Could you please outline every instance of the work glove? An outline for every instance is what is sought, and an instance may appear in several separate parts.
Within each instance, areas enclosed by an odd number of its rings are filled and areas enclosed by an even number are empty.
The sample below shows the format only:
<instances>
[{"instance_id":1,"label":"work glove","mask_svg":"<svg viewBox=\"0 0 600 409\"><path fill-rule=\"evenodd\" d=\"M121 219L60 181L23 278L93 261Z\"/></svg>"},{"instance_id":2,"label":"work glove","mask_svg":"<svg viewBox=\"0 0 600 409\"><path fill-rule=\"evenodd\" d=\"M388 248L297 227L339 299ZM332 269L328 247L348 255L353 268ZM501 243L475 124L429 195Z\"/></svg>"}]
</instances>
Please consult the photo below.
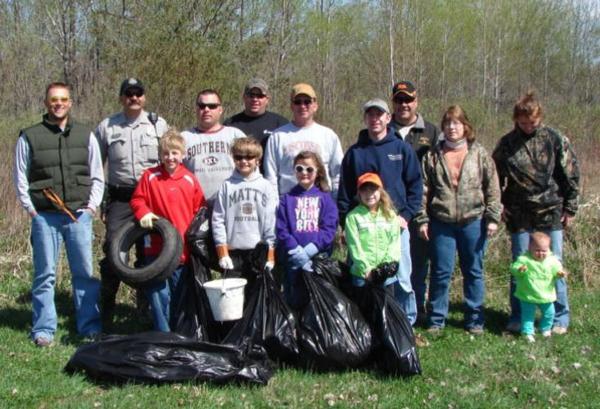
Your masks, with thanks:
<instances>
[{"instance_id":1,"label":"work glove","mask_svg":"<svg viewBox=\"0 0 600 409\"><path fill-rule=\"evenodd\" d=\"M151 212L149 212L141 218L139 222L141 227L142 227L146 229L152 229L153 227L153 220L158 220L159 218L158 216Z\"/></svg>"},{"instance_id":2,"label":"work glove","mask_svg":"<svg viewBox=\"0 0 600 409\"><path fill-rule=\"evenodd\" d=\"M290 266L294 269L299 269L303 267L306 263L310 261L310 257L306 253L306 252L302 246L298 245L297 247L293 249L288 251L288 259Z\"/></svg>"},{"instance_id":3,"label":"work glove","mask_svg":"<svg viewBox=\"0 0 600 409\"><path fill-rule=\"evenodd\" d=\"M225 256L219 259L219 266L224 270L230 270L234 269L234 267L232 259L228 256Z\"/></svg>"},{"instance_id":4,"label":"work glove","mask_svg":"<svg viewBox=\"0 0 600 409\"><path fill-rule=\"evenodd\" d=\"M274 266L274 262L272 261L267 261L264 267L264 268L267 272L271 272L273 270Z\"/></svg>"},{"instance_id":5,"label":"work glove","mask_svg":"<svg viewBox=\"0 0 600 409\"><path fill-rule=\"evenodd\" d=\"M304 250L308 256L310 258L314 257L319 251L315 244L314 244L311 242L304 246Z\"/></svg>"},{"instance_id":6,"label":"work glove","mask_svg":"<svg viewBox=\"0 0 600 409\"><path fill-rule=\"evenodd\" d=\"M309 259L309 261L303 265L302 270L312 272L314 271L312 265L313 265L312 260Z\"/></svg>"}]
</instances>

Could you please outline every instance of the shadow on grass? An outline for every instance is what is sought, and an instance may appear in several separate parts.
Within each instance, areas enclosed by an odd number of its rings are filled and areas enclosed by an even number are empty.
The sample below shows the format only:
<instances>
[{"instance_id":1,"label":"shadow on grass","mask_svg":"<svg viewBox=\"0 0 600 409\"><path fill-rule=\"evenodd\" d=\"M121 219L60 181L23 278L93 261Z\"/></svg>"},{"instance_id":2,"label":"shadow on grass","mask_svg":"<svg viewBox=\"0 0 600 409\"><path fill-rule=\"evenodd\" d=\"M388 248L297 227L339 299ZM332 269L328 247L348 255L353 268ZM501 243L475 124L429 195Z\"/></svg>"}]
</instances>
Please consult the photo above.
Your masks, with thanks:
<instances>
[{"instance_id":1,"label":"shadow on grass","mask_svg":"<svg viewBox=\"0 0 600 409\"><path fill-rule=\"evenodd\" d=\"M55 306L59 321L59 325L68 333L61 337L61 342L66 344L77 345L83 343L83 338L77 333L75 313L71 292L64 289L56 289L55 290ZM16 296L15 300L18 307L6 307L0 308L0 326L12 329L18 331L30 331L32 315L31 304L32 298L30 289L22 292ZM109 330L114 334L130 334L149 330L152 326L152 321L148 315L129 305L122 304L118 304L115 311L116 320Z\"/></svg>"},{"instance_id":2,"label":"shadow on grass","mask_svg":"<svg viewBox=\"0 0 600 409\"><path fill-rule=\"evenodd\" d=\"M508 313L494 309L484 308L484 316L485 322L484 327L487 332L497 335L502 335L505 327L508 321ZM460 328L464 328L463 314L464 308L462 303L452 302L449 307L449 317L445 325ZM457 314L461 318L455 318Z\"/></svg>"}]
</instances>

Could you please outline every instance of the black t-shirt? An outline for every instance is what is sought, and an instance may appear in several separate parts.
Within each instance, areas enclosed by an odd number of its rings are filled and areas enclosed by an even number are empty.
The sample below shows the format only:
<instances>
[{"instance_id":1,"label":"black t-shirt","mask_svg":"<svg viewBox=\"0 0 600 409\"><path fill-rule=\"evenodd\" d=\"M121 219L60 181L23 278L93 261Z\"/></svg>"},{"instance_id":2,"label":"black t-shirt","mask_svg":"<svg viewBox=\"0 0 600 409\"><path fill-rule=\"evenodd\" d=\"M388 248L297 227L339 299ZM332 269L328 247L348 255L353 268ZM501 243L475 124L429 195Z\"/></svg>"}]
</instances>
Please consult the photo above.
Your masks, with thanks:
<instances>
[{"instance_id":1,"label":"black t-shirt","mask_svg":"<svg viewBox=\"0 0 600 409\"><path fill-rule=\"evenodd\" d=\"M288 123L288 120L282 116L272 112L267 111L263 115L256 117L247 116L243 111L225 120L224 125L236 127L244 132L247 136L251 136L260 141L264 150L268 137L271 135L272 131Z\"/></svg>"}]
</instances>

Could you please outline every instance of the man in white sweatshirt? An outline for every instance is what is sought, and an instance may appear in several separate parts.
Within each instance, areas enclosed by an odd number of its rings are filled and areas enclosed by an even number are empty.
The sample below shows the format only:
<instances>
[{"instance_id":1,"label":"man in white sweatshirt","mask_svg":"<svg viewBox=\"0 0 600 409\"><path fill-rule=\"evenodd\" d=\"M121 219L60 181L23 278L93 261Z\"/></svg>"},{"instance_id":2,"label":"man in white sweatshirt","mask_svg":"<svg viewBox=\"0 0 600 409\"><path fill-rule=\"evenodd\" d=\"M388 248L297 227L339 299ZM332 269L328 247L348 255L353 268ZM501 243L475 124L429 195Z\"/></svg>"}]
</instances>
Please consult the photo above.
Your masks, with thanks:
<instances>
[{"instance_id":1,"label":"man in white sweatshirt","mask_svg":"<svg viewBox=\"0 0 600 409\"><path fill-rule=\"evenodd\" d=\"M235 139L245 136L243 132L237 128L222 125L220 121L223 111L220 95L216 90L206 89L199 92L196 99L196 107L197 125L181 133L186 142L186 155L183 163L190 171L194 173L200 183L209 206L211 206L223 181L230 177L234 169L234 162L230 153L231 147Z\"/></svg>"},{"instance_id":2,"label":"man in white sweatshirt","mask_svg":"<svg viewBox=\"0 0 600 409\"><path fill-rule=\"evenodd\" d=\"M328 181L332 189L334 200L337 196L343 152L339 138L334 131L315 122L314 117L318 109L317 95L311 85L303 83L292 86L291 99L291 108L293 116L292 122L275 130L267 143L264 161L265 176L276 188L280 196L290 191L297 183L293 166L293 160L300 151L307 150L315 152L319 154L326 168Z\"/></svg>"}]
</instances>

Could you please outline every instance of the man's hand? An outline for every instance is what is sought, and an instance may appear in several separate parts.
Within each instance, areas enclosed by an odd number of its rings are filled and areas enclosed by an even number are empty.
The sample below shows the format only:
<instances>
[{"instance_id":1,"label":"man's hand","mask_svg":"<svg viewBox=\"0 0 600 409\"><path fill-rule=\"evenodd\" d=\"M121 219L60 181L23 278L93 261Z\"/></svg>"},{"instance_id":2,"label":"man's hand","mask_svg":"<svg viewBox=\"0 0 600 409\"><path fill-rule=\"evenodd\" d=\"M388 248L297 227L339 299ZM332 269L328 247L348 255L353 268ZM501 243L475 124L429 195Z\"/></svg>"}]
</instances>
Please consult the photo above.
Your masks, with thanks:
<instances>
[{"instance_id":1,"label":"man's hand","mask_svg":"<svg viewBox=\"0 0 600 409\"><path fill-rule=\"evenodd\" d=\"M144 215L140 220L140 226L146 229L152 229L153 227L153 222L154 220L158 220L159 218L158 216L151 212Z\"/></svg>"},{"instance_id":2,"label":"man's hand","mask_svg":"<svg viewBox=\"0 0 600 409\"><path fill-rule=\"evenodd\" d=\"M487 224L487 236L490 237L494 235L498 229L498 225L495 223L491 222Z\"/></svg>"},{"instance_id":3,"label":"man's hand","mask_svg":"<svg viewBox=\"0 0 600 409\"><path fill-rule=\"evenodd\" d=\"M422 225L419 228L419 236L424 240L429 241L429 227L427 223Z\"/></svg>"}]
</instances>

